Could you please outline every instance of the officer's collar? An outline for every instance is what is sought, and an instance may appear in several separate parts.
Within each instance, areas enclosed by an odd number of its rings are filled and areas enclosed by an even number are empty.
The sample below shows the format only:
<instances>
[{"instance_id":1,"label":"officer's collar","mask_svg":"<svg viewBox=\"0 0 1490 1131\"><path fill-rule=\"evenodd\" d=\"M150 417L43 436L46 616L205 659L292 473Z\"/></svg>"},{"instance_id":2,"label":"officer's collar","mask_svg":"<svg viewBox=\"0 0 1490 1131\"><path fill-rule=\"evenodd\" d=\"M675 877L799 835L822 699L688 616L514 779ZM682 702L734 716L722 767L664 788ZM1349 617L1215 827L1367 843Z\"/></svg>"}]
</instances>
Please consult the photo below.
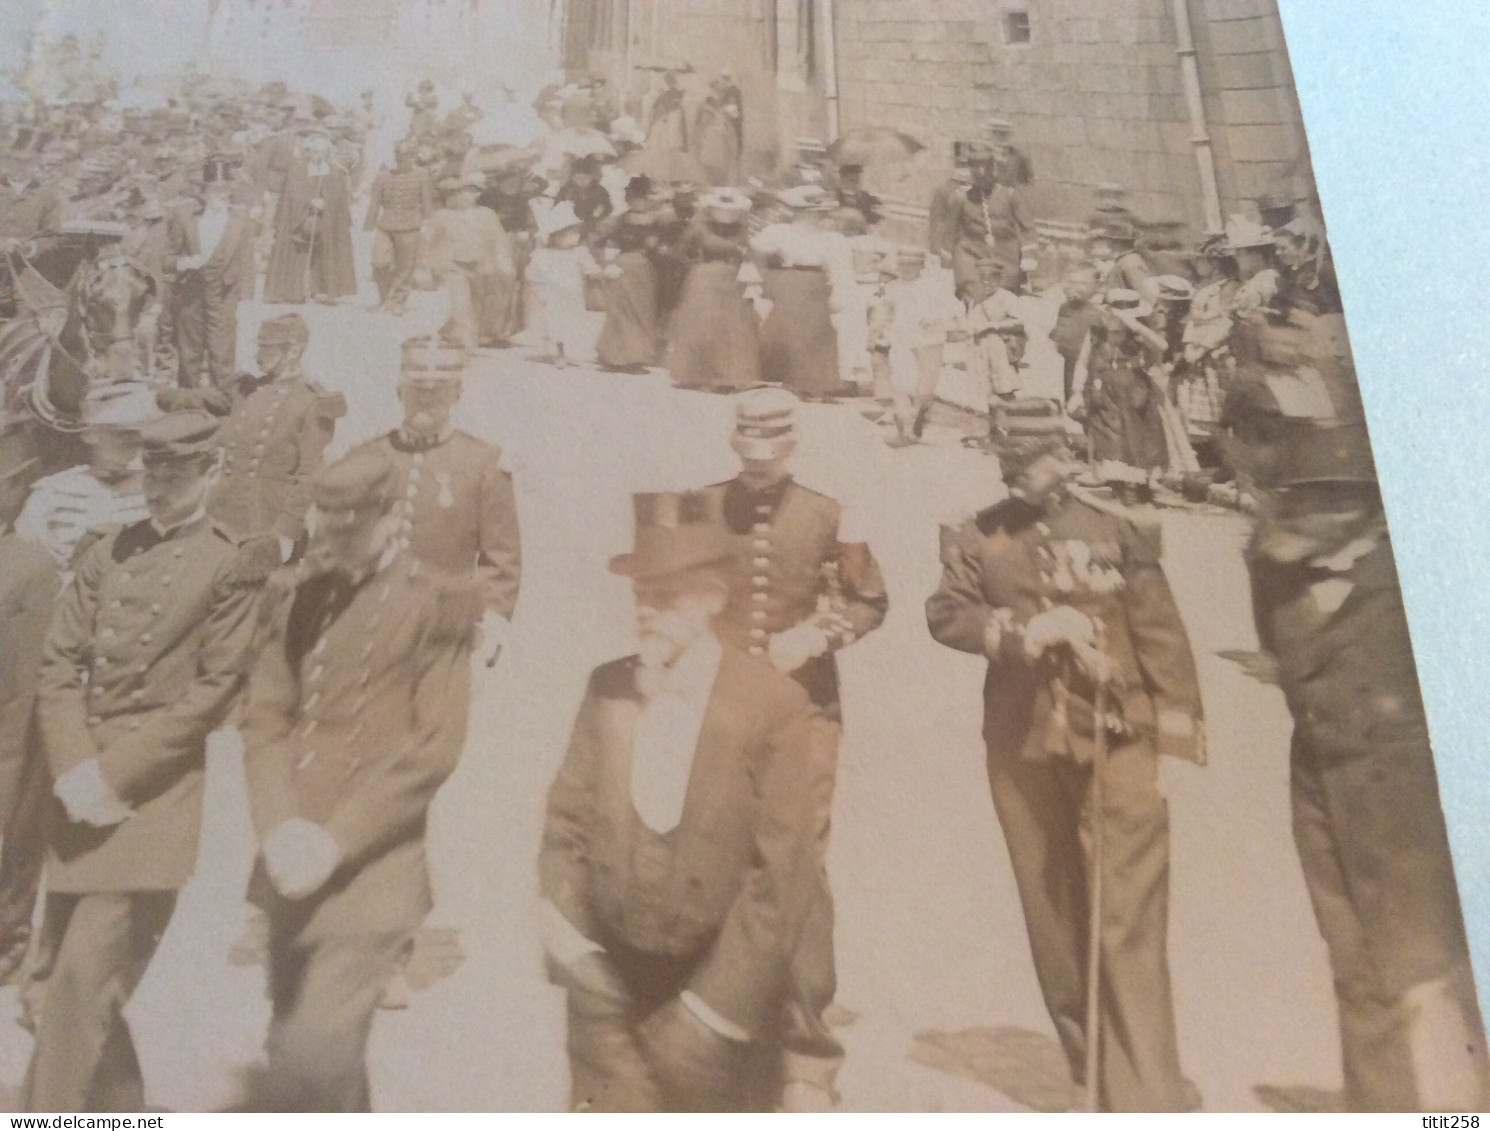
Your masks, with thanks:
<instances>
[{"instance_id":1,"label":"officer's collar","mask_svg":"<svg viewBox=\"0 0 1490 1131\"><path fill-rule=\"evenodd\" d=\"M447 443L455 432L453 425L447 425L441 432L433 436L424 436L413 434L402 426L390 433L390 442L395 449L401 452L420 452L427 451Z\"/></svg>"},{"instance_id":2,"label":"officer's collar","mask_svg":"<svg viewBox=\"0 0 1490 1131\"><path fill-rule=\"evenodd\" d=\"M163 528L153 517L146 519L150 527L162 541L170 539L200 524L206 517L205 502L200 505L188 516L179 522Z\"/></svg>"}]
</instances>

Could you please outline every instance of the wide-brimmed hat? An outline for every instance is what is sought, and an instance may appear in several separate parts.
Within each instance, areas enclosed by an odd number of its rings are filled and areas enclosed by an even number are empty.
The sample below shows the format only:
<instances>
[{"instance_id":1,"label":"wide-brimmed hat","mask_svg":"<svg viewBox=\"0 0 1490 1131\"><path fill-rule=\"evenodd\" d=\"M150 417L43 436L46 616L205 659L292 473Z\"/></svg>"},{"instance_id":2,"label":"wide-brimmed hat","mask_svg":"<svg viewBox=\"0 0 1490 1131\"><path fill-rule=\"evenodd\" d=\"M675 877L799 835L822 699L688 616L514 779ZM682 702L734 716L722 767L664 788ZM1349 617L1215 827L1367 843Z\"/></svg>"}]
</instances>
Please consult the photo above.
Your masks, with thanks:
<instances>
[{"instance_id":1,"label":"wide-brimmed hat","mask_svg":"<svg viewBox=\"0 0 1490 1131\"><path fill-rule=\"evenodd\" d=\"M1136 244L1138 237L1137 228L1131 222L1121 218L1111 218L1090 231L1089 238L1105 240L1112 243L1131 244Z\"/></svg>"},{"instance_id":2,"label":"wide-brimmed hat","mask_svg":"<svg viewBox=\"0 0 1490 1131\"><path fill-rule=\"evenodd\" d=\"M1101 303L1115 314L1123 318L1144 318L1151 314L1154 308L1151 302L1138 292L1127 288L1109 288L1102 297Z\"/></svg>"},{"instance_id":3,"label":"wide-brimmed hat","mask_svg":"<svg viewBox=\"0 0 1490 1131\"><path fill-rule=\"evenodd\" d=\"M800 185L785 189L777 193L777 200L786 207L798 211L821 211L830 210L835 207L835 203L825 189L819 185Z\"/></svg>"},{"instance_id":4,"label":"wide-brimmed hat","mask_svg":"<svg viewBox=\"0 0 1490 1131\"><path fill-rule=\"evenodd\" d=\"M1195 286L1182 276L1171 274L1156 276L1152 281L1155 288L1155 296L1160 301L1170 303L1186 303L1194 299Z\"/></svg>"},{"instance_id":5,"label":"wide-brimmed hat","mask_svg":"<svg viewBox=\"0 0 1490 1131\"><path fill-rule=\"evenodd\" d=\"M1227 219L1225 228L1226 244L1227 248L1233 251L1251 248L1272 247L1274 242L1272 232L1259 220L1237 213Z\"/></svg>"},{"instance_id":6,"label":"wide-brimmed hat","mask_svg":"<svg viewBox=\"0 0 1490 1131\"><path fill-rule=\"evenodd\" d=\"M608 567L612 573L638 580L654 580L682 575L701 569L726 565L734 552L734 541L727 527L719 521L708 497L700 492L658 492L633 495L636 527L633 552L612 557Z\"/></svg>"},{"instance_id":7,"label":"wide-brimmed hat","mask_svg":"<svg viewBox=\"0 0 1490 1131\"><path fill-rule=\"evenodd\" d=\"M969 140L963 148L963 161L970 166L977 164L990 164L998 161L998 151L992 143L981 138Z\"/></svg>"},{"instance_id":8,"label":"wide-brimmed hat","mask_svg":"<svg viewBox=\"0 0 1490 1131\"><path fill-rule=\"evenodd\" d=\"M338 512L373 509L382 510L389 505L395 480L394 469L387 457L376 449L364 448L353 452L340 460L322 469L312 480L310 487L311 500L319 510Z\"/></svg>"},{"instance_id":9,"label":"wide-brimmed hat","mask_svg":"<svg viewBox=\"0 0 1490 1131\"><path fill-rule=\"evenodd\" d=\"M709 213L716 221L725 222L741 219L752 210L752 201L748 194L738 188L720 187L711 190L700 197L697 202L698 207Z\"/></svg>"},{"instance_id":10,"label":"wide-brimmed hat","mask_svg":"<svg viewBox=\"0 0 1490 1131\"><path fill-rule=\"evenodd\" d=\"M220 427L219 418L202 409L189 409L165 414L142 425L138 430L146 459L166 460L183 459L216 452L216 437Z\"/></svg>"},{"instance_id":11,"label":"wide-brimmed hat","mask_svg":"<svg viewBox=\"0 0 1490 1131\"><path fill-rule=\"evenodd\" d=\"M753 460L775 459L784 454L795 443L797 436L795 418L799 399L787 389L777 387L766 387L747 391L738 397L735 404L735 426L730 445L743 458Z\"/></svg>"},{"instance_id":12,"label":"wide-brimmed hat","mask_svg":"<svg viewBox=\"0 0 1490 1131\"><path fill-rule=\"evenodd\" d=\"M581 226L582 223L571 201L563 201L555 205L537 217L539 239L545 240L562 231Z\"/></svg>"},{"instance_id":13,"label":"wide-brimmed hat","mask_svg":"<svg viewBox=\"0 0 1490 1131\"><path fill-rule=\"evenodd\" d=\"M162 414L155 392L142 382L123 382L111 385L102 384L90 390L83 403L83 422L86 428L103 428L119 430L138 430L146 424L159 418Z\"/></svg>"}]
</instances>

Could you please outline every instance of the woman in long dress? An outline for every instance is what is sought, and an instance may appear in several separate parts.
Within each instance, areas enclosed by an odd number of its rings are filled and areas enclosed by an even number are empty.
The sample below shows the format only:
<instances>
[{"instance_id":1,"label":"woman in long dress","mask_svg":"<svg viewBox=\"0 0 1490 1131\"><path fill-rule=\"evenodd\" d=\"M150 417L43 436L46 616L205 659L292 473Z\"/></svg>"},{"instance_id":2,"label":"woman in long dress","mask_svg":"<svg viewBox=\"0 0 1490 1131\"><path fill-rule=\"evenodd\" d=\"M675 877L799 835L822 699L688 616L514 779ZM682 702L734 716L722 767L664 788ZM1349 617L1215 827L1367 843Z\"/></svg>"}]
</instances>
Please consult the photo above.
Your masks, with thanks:
<instances>
[{"instance_id":1,"label":"woman in long dress","mask_svg":"<svg viewBox=\"0 0 1490 1131\"><path fill-rule=\"evenodd\" d=\"M806 185L786 190L777 199L789 211L790 222L767 225L751 244L761 273L763 296L773 304L761 328L761 370L764 381L781 384L806 399L830 397L841 391L838 336L832 320L833 306L830 272L835 251L822 222L834 206L821 186Z\"/></svg>"},{"instance_id":2,"label":"woman in long dress","mask_svg":"<svg viewBox=\"0 0 1490 1131\"><path fill-rule=\"evenodd\" d=\"M331 139L323 133L312 133L304 139L296 158L290 165L274 217L274 238L266 270L263 302L300 304L312 299L327 302L356 294L357 287L353 256L350 187L347 172L337 163Z\"/></svg>"},{"instance_id":3,"label":"woman in long dress","mask_svg":"<svg viewBox=\"0 0 1490 1131\"><path fill-rule=\"evenodd\" d=\"M710 183L716 186L731 186L739 183L742 142L742 116L739 90L728 76L719 76L711 82L709 93L695 116L692 140L694 156L709 173Z\"/></svg>"},{"instance_id":4,"label":"woman in long dress","mask_svg":"<svg viewBox=\"0 0 1490 1131\"><path fill-rule=\"evenodd\" d=\"M664 211L650 204L653 186L649 177L634 177L625 189L626 211L598 225L590 245L598 262L608 246L617 252L615 260L605 266L605 323L596 344L597 359L602 367L623 372L638 372L659 363L663 346L658 304L658 279L653 253L658 246L661 228L668 218Z\"/></svg>"},{"instance_id":5,"label":"woman in long dress","mask_svg":"<svg viewBox=\"0 0 1490 1131\"><path fill-rule=\"evenodd\" d=\"M736 189L719 189L699 199L700 210L683 235L680 248L692 261L683 284L681 298L670 324L667 364L674 383L681 387L725 392L753 386L761 381L760 342L758 320L739 280L739 271L750 250L747 217L751 208L750 197Z\"/></svg>"}]
</instances>

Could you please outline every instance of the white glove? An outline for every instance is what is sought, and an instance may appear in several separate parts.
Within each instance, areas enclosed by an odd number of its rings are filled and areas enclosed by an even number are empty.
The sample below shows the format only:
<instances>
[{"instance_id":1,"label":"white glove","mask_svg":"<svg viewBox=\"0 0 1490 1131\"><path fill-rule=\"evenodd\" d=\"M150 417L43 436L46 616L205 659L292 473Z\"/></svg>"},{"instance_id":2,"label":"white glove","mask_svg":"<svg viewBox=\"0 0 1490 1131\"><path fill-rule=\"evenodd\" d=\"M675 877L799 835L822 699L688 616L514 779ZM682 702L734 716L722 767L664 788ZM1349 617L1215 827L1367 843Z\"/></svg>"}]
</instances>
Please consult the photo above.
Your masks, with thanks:
<instances>
[{"instance_id":1,"label":"white glove","mask_svg":"<svg viewBox=\"0 0 1490 1131\"><path fill-rule=\"evenodd\" d=\"M121 823L132 815L133 811L121 800L103 776L98 759L91 759L74 767L56 780L52 790L66 810L70 820L99 828L107 827Z\"/></svg>"},{"instance_id":2,"label":"white glove","mask_svg":"<svg viewBox=\"0 0 1490 1131\"><path fill-rule=\"evenodd\" d=\"M341 851L334 839L323 827L306 819L296 817L281 822L263 840L262 853L269 878L277 890L289 900L302 899L318 890L335 870L341 859Z\"/></svg>"},{"instance_id":3,"label":"white glove","mask_svg":"<svg viewBox=\"0 0 1490 1131\"><path fill-rule=\"evenodd\" d=\"M780 671L788 674L795 671L809 660L822 655L828 651L828 640L825 633L815 625L801 624L776 634L770 640L768 652L772 664Z\"/></svg>"},{"instance_id":4,"label":"white glove","mask_svg":"<svg viewBox=\"0 0 1490 1131\"><path fill-rule=\"evenodd\" d=\"M288 563L293 552L295 544L294 540L283 536L278 536L277 539L282 563Z\"/></svg>"},{"instance_id":5,"label":"white glove","mask_svg":"<svg viewBox=\"0 0 1490 1131\"><path fill-rule=\"evenodd\" d=\"M1090 617L1069 605L1061 605L1036 615L1030 619L1025 628L1024 645L1026 656L1032 660L1037 659L1049 648L1059 644L1064 644L1076 648L1091 648L1095 642L1095 627Z\"/></svg>"}]
</instances>

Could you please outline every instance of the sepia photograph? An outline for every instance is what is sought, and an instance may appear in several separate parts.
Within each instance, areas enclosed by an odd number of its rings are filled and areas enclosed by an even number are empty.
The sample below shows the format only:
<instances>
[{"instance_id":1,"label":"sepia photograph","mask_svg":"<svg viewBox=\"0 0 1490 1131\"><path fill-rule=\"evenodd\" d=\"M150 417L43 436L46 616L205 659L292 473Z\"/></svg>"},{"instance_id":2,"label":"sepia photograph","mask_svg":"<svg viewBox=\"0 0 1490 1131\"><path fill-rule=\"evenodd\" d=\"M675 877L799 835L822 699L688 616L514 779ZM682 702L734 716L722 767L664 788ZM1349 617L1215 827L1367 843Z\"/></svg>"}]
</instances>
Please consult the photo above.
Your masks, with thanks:
<instances>
[{"instance_id":1,"label":"sepia photograph","mask_svg":"<svg viewBox=\"0 0 1490 1131\"><path fill-rule=\"evenodd\" d=\"M1490 1059L1423 697L1341 292L1278 0L5 0L0 7L0 1110L20 1112L1472 1112L1490 1109Z\"/></svg>"}]
</instances>

